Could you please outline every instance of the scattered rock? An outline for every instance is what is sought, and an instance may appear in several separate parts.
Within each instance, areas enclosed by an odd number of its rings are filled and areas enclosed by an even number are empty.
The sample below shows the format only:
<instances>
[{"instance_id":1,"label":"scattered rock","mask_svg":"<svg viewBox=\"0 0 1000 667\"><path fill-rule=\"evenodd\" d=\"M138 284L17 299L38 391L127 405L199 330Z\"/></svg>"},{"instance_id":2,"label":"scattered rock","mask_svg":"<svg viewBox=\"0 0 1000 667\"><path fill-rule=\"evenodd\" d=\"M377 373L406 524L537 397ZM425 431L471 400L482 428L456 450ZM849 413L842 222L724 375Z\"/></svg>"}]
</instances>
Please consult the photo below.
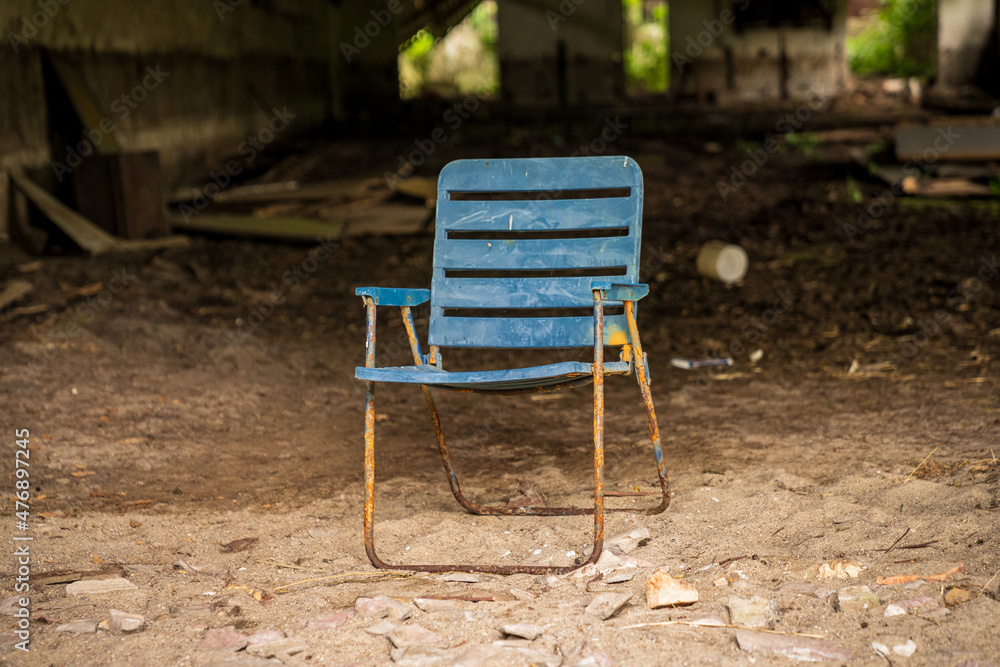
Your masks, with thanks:
<instances>
[{"instance_id":1,"label":"scattered rock","mask_svg":"<svg viewBox=\"0 0 1000 667\"><path fill-rule=\"evenodd\" d=\"M537 596L534 594L524 590L512 588L508 592L519 601L524 602L529 602L535 600Z\"/></svg>"},{"instance_id":2,"label":"scattered rock","mask_svg":"<svg viewBox=\"0 0 1000 667\"><path fill-rule=\"evenodd\" d=\"M944 598L945 603L952 606L969 601L970 597L971 597L969 591L959 588L952 588L945 593Z\"/></svg>"},{"instance_id":3,"label":"scattered rock","mask_svg":"<svg viewBox=\"0 0 1000 667\"><path fill-rule=\"evenodd\" d=\"M215 628L207 630L205 636L196 647L201 650L235 652L247 647L247 636L240 633L236 632L232 626L228 626L223 628Z\"/></svg>"},{"instance_id":4,"label":"scattered rock","mask_svg":"<svg viewBox=\"0 0 1000 667\"><path fill-rule=\"evenodd\" d=\"M460 611L460 607L456 601L452 600L445 600L430 598L417 598L412 601L417 608L425 612L455 612Z\"/></svg>"},{"instance_id":5,"label":"scattered rock","mask_svg":"<svg viewBox=\"0 0 1000 667\"><path fill-rule=\"evenodd\" d=\"M537 665L540 667L561 667L563 660L562 656L549 654L526 648L513 649L530 665Z\"/></svg>"},{"instance_id":6,"label":"scattered rock","mask_svg":"<svg viewBox=\"0 0 1000 667\"><path fill-rule=\"evenodd\" d=\"M611 658L604 652L598 650L585 654L578 662L574 663L573 667L610 667L614 664Z\"/></svg>"},{"instance_id":7,"label":"scattered rock","mask_svg":"<svg viewBox=\"0 0 1000 667\"><path fill-rule=\"evenodd\" d=\"M912 639L901 644L893 645L893 652L904 657L911 657L915 652L917 647L915 643Z\"/></svg>"},{"instance_id":8,"label":"scattered rock","mask_svg":"<svg viewBox=\"0 0 1000 667\"><path fill-rule=\"evenodd\" d=\"M838 559L836 560L822 563L816 567L821 578L837 578L841 579L854 578L858 577L863 567L861 564L849 559Z\"/></svg>"},{"instance_id":9,"label":"scattered rock","mask_svg":"<svg viewBox=\"0 0 1000 667\"><path fill-rule=\"evenodd\" d=\"M750 653L761 653L776 654L803 661L846 661L852 659L852 654L841 646L822 640L812 638L766 633L750 630L738 630L736 634L737 642L741 650Z\"/></svg>"},{"instance_id":10,"label":"scattered rock","mask_svg":"<svg viewBox=\"0 0 1000 667\"><path fill-rule=\"evenodd\" d=\"M832 595L836 590L832 588L819 586L806 582L791 582L783 585L779 588L779 592L805 595L823 599Z\"/></svg>"},{"instance_id":11,"label":"scattered rock","mask_svg":"<svg viewBox=\"0 0 1000 667\"><path fill-rule=\"evenodd\" d=\"M725 587L729 585L729 580L725 577L721 577L713 581L713 585L717 587Z\"/></svg>"},{"instance_id":12,"label":"scattered rock","mask_svg":"<svg viewBox=\"0 0 1000 667\"><path fill-rule=\"evenodd\" d=\"M701 626L722 627L726 625L725 621L722 618L715 614L707 613L700 613L687 620L692 625Z\"/></svg>"},{"instance_id":13,"label":"scattered rock","mask_svg":"<svg viewBox=\"0 0 1000 667\"><path fill-rule=\"evenodd\" d=\"M247 646L247 653L257 657L270 660L275 659L286 665L293 666L305 666L306 661L293 657L308 650L308 645L292 639L279 640Z\"/></svg>"},{"instance_id":14,"label":"scattered rock","mask_svg":"<svg viewBox=\"0 0 1000 667\"><path fill-rule=\"evenodd\" d=\"M510 498L507 505L508 508L525 507L545 507L545 500L537 492L529 482L522 482L519 489L519 495Z\"/></svg>"},{"instance_id":15,"label":"scattered rock","mask_svg":"<svg viewBox=\"0 0 1000 667\"><path fill-rule=\"evenodd\" d=\"M494 640L491 645L505 647L526 648L531 646L531 641L526 639L518 638L512 639Z\"/></svg>"},{"instance_id":16,"label":"scattered rock","mask_svg":"<svg viewBox=\"0 0 1000 667\"><path fill-rule=\"evenodd\" d=\"M420 667L443 664L449 657L449 653L444 650L430 646L417 645L414 645L403 648L395 648L390 652L390 656L393 661L398 664L407 667Z\"/></svg>"},{"instance_id":17,"label":"scattered rock","mask_svg":"<svg viewBox=\"0 0 1000 667\"><path fill-rule=\"evenodd\" d=\"M747 599L731 596L728 600L727 605L729 609L731 624L748 628L760 628L773 629L780 616L777 602L758 596Z\"/></svg>"},{"instance_id":18,"label":"scattered rock","mask_svg":"<svg viewBox=\"0 0 1000 667\"><path fill-rule=\"evenodd\" d=\"M628 592L620 593L606 592L597 594L586 608L586 612L599 618L605 620L614 615L624 607L632 599L632 593Z\"/></svg>"},{"instance_id":19,"label":"scattered rock","mask_svg":"<svg viewBox=\"0 0 1000 667\"><path fill-rule=\"evenodd\" d=\"M377 636L384 636L394 630L396 626L388 620L383 620L365 629L365 632Z\"/></svg>"},{"instance_id":20,"label":"scattered rock","mask_svg":"<svg viewBox=\"0 0 1000 667\"><path fill-rule=\"evenodd\" d=\"M248 648L253 646L286 639L286 632L279 630L259 630L247 638L247 646Z\"/></svg>"},{"instance_id":21,"label":"scattered rock","mask_svg":"<svg viewBox=\"0 0 1000 667\"><path fill-rule=\"evenodd\" d=\"M129 613L115 609L110 609L109 614L109 629L114 634L128 633L140 631L144 628L146 619L143 615Z\"/></svg>"},{"instance_id":22,"label":"scattered rock","mask_svg":"<svg viewBox=\"0 0 1000 667\"><path fill-rule=\"evenodd\" d=\"M500 631L506 635L520 637L529 640L533 640L543 633L544 629L538 625L527 623L519 623L515 624L509 624L501 626Z\"/></svg>"},{"instance_id":23,"label":"scattered rock","mask_svg":"<svg viewBox=\"0 0 1000 667\"><path fill-rule=\"evenodd\" d=\"M231 541L230 543L223 545L223 549L228 552L237 552L245 550L249 548L259 540L255 537L248 537Z\"/></svg>"},{"instance_id":24,"label":"scattered rock","mask_svg":"<svg viewBox=\"0 0 1000 667\"><path fill-rule=\"evenodd\" d=\"M309 529L308 533L311 538L316 539L324 539L333 537L335 535L334 531L323 529L317 529Z\"/></svg>"},{"instance_id":25,"label":"scattered rock","mask_svg":"<svg viewBox=\"0 0 1000 667\"><path fill-rule=\"evenodd\" d=\"M0 604L0 614L12 615L16 611L21 608L20 599L26 596L19 594L18 595L14 595L4 599Z\"/></svg>"},{"instance_id":26,"label":"scattered rock","mask_svg":"<svg viewBox=\"0 0 1000 667\"><path fill-rule=\"evenodd\" d=\"M463 652L453 664L453 667L480 667L502 654L507 650L501 647L492 645L476 645Z\"/></svg>"},{"instance_id":27,"label":"scattered rock","mask_svg":"<svg viewBox=\"0 0 1000 667\"><path fill-rule=\"evenodd\" d=\"M106 579L93 579L76 581L67 585L66 590L67 596L73 595L81 596L107 594L116 592L136 590L137 586L128 580L121 577L114 577Z\"/></svg>"},{"instance_id":28,"label":"scattered rock","mask_svg":"<svg viewBox=\"0 0 1000 667\"><path fill-rule=\"evenodd\" d=\"M650 609L654 609L667 606L692 604L698 601L698 593L696 588L691 584L674 579L671 575L662 569L657 569L646 578L646 587L647 603Z\"/></svg>"},{"instance_id":29,"label":"scattered rock","mask_svg":"<svg viewBox=\"0 0 1000 667\"><path fill-rule=\"evenodd\" d=\"M838 590L834 598L834 605L835 609L841 612L859 612L869 609L875 609L880 607L880 602L877 596L871 590L867 585L848 587Z\"/></svg>"},{"instance_id":30,"label":"scattered rock","mask_svg":"<svg viewBox=\"0 0 1000 667\"><path fill-rule=\"evenodd\" d=\"M620 533L604 541L604 547L609 550L613 547L619 548L622 553L628 553L637 548L642 541L650 539L650 533L648 529L644 527L638 527L626 532Z\"/></svg>"},{"instance_id":31,"label":"scattered rock","mask_svg":"<svg viewBox=\"0 0 1000 667\"><path fill-rule=\"evenodd\" d=\"M380 596L376 598L368 598L360 597L356 599L355 610L359 613L367 615L373 615L379 618L388 616L391 622L398 623L404 621L411 617L415 611L414 607L408 604L387 596Z\"/></svg>"},{"instance_id":32,"label":"scattered rock","mask_svg":"<svg viewBox=\"0 0 1000 667\"><path fill-rule=\"evenodd\" d=\"M397 627L387 634L388 638L396 648L403 648L418 645L440 646L448 643L447 638L418 624L411 624Z\"/></svg>"},{"instance_id":33,"label":"scattered rock","mask_svg":"<svg viewBox=\"0 0 1000 667\"><path fill-rule=\"evenodd\" d=\"M941 605L937 600L928 596L920 596L897 601L887 605L884 614L885 617L900 616L907 614L914 614L922 616L929 616L934 617L947 615L950 611Z\"/></svg>"},{"instance_id":34,"label":"scattered rock","mask_svg":"<svg viewBox=\"0 0 1000 667\"><path fill-rule=\"evenodd\" d=\"M614 584L627 582L633 580L634 576L634 573L619 573L621 574L616 574L604 579L604 583L610 584Z\"/></svg>"},{"instance_id":35,"label":"scattered rock","mask_svg":"<svg viewBox=\"0 0 1000 667\"><path fill-rule=\"evenodd\" d=\"M82 619L68 622L56 627L56 632L67 632L77 634L94 634L97 632L98 620Z\"/></svg>"},{"instance_id":36,"label":"scattered rock","mask_svg":"<svg viewBox=\"0 0 1000 667\"><path fill-rule=\"evenodd\" d=\"M309 628L328 630L342 626L350 619L353 614L352 610L345 610L334 614L313 618L306 623Z\"/></svg>"}]
</instances>

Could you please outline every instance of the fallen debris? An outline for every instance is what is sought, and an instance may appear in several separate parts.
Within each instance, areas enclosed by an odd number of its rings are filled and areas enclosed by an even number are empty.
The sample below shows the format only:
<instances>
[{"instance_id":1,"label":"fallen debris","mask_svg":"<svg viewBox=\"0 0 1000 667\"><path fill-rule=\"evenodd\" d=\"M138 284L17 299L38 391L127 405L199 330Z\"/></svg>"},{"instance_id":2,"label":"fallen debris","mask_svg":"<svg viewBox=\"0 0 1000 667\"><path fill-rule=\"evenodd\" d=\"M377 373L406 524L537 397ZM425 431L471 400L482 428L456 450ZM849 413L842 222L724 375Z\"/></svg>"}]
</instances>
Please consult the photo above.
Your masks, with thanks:
<instances>
[{"instance_id":1,"label":"fallen debris","mask_svg":"<svg viewBox=\"0 0 1000 667\"><path fill-rule=\"evenodd\" d=\"M249 548L259 540L255 537L248 537L235 540L222 546L224 550L230 552L237 552L245 550Z\"/></svg>"},{"instance_id":2,"label":"fallen debris","mask_svg":"<svg viewBox=\"0 0 1000 667\"><path fill-rule=\"evenodd\" d=\"M235 631L233 625L221 628L214 628L207 630L205 635L197 646L198 650L235 652L247 647L247 636Z\"/></svg>"},{"instance_id":3,"label":"fallen debris","mask_svg":"<svg viewBox=\"0 0 1000 667\"><path fill-rule=\"evenodd\" d=\"M638 527L626 532L620 533L604 541L604 549L611 550L616 547L623 553L628 553L634 550L642 544L644 540L649 540L651 537L649 530L644 527Z\"/></svg>"},{"instance_id":4,"label":"fallen debris","mask_svg":"<svg viewBox=\"0 0 1000 667\"><path fill-rule=\"evenodd\" d=\"M820 578L836 578L840 579L857 578L863 568L861 564L849 559L839 559L822 563L815 567L818 571Z\"/></svg>"},{"instance_id":5,"label":"fallen debris","mask_svg":"<svg viewBox=\"0 0 1000 667\"><path fill-rule=\"evenodd\" d=\"M519 495L511 497L507 504L507 508L524 507L545 507L545 502L541 495L536 491L530 482L525 481L520 483L519 491Z\"/></svg>"},{"instance_id":6,"label":"fallen debris","mask_svg":"<svg viewBox=\"0 0 1000 667\"><path fill-rule=\"evenodd\" d=\"M66 590L67 596L74 595L78 596L99 595L117 592L136 590L137 586L126 579L119 577L104 579L93 579L77 581L67 585Z\"/></svg>"},{"instance_id":7,"label":"fallen debris","mask_svg":"<svg viewBox=\"0 0 1000 667\"><path fill-rule=\"evenodd\" d=\"M847 613L855 613L870 609L874 609L881 606L877 595L866 585L848 587L838 590L834 598L834 606L837 611Z\"/></svg>"},{"instance_id":8,"label":"fallen debris","mask_svg":"<svg viewBox=\"0 0 1000 667\"><path fill-rule=\"evenodd\" d=\"M761 632L752 630L738 630L736 634L737 642L741 650L750 653L779 654L796 660L807 661L846 661L852 658L850 651L838 645L822 640L812 638Z\"/></svg>"},{"instance_id":9,"label":"fallen debris","mask_svg":"<svg viewBox=\"0 0 1000 667\"><path fill-rule=\"evenodd\" d=\"M699 600L696 587L691 584L674 579L669 573L661 569L657 569L646 578L647 603L650 609L654 609L668 606L693 604Z\"/></svg>"},{"instance_id":10,"label":"fallen debris","mask_svg":"<svg viewBox=\"0 0 1000 667\"><path fill-rule=\"evenodd\" d=\"M433 665L439 665L449 656L448 652L442 649L430 646L416 645L393 649L390 653L390 658L397 664L406 667L421 667Z\"/></svg>"},{"instance_id":11,"label":"fallen debris","mask_svg":"<svg viewBox=\"0 0 1000 667\"><path fill-rule=\"evenodd\" d=\"M529 640L534 640L544 632L543 628L538 625L528 623L504 624L500 629L503 634L510 636L520 637Z\"/></svg>"},{"instance_id":12,"label":"fallen debris","mask_svg":"<svg viewBox=\"0 0 1000 667\"><path fill-rule=\"evenodd\" d=\"M260 644L263 644L282 640L288 638L285 632L281 630L259 630L247 638L247 648Z\"/></svg>"},{"instance_id":13,"label":"fallen debris","mask_svg":"<svg viewBox=\"0 0 1000 667\"><path fill-rule=\"evenodd\" d=\"M145 626L146 620L144 616L130 613L115 609L110 609L109 614L109 628L112 634L118 635L124 633L129 633L141 631Z\"/></svg>"},{"instance_id":14,"label":"fallen debris","mask_svg":"<svg viewBox=\"0 0 1000 667\"><path fill-rule=\"evenodd\" d=\"M396 626L388 620L383 620L373 625L365 628L365 632L377 636L385 636L394 630Z\"/></svg>"},{"instance_id":15,"label":"fallen debris","mask_svg":"<svg viewBox=\"0 0 1000 667\"><path fill-rule=\"evenodd\" d=\"M899 575L887 577L879 576L875 582L879 585L897 585L919 580L928 581L944 581L955 574L961 573L965 571L964 564L960 563L959 565L945 572L929 575Z\"/></svg>"},{"instance_id":16,"label":"fallen debris","mask_svg":"<svg viewBox=\"0 0 1000 667\"><path fill-rule=\"evenodd\" d=\"M586 613L596 616L602 620L605 620L613 616L621 610L632 598L632 593L628 592L622 593L607 592L596 595L590 603L585 609Z\"/></svg>"},{"instance_id":17,"label":"fallen debris","mask_svg":"<svg viewBox=\"0 0 1000 667\"><path fill-rule=\"evenodd\" d=\"M725 627L726 623L722 618L715 614L709 613L699 613L692 617L688 622L693 626L718 627Z\"/></svg>"},{"instance_id":18,"label":"fallen debris","mask_svg":"<svg viewBox=\"0 0 1000 667\"><path fill-rule=\"evenodd\" d=\"M96 634L99 621L92 619L81 619L68 622L55 627L57 632L65 632L77 634Z\"/></svg>"},{"instance_id":19,"label":"fallen debris","mask_svg":"<svg viewBox=\"0 0 1000 667\"><path fill-rule=\"evenodd\" d=\"M350 609L332 614L313 618L306 623L309 628L327 630L334 629L343 625L352 617L354 612Z\"/></svg>"},{"instance_id":20,"label":"fallen debris","mask_svg":"<svg viewBox=\"0 0 1000 667\"><path fill-rule=\"evenodd\" d=\"M411 624L396 627L386 635L390 642L397 648L404 648L417 645L440 646L447 645L448 641L447 638L418 624Z\"/></svg>"},{"instance_id":21,"label":"fallen debris","mask_svg":"<svg viewBox=\"0 0 1000 667\"><path fill-rule=\"evenodd\" d=\"M726 603L729 610L731 624L747 628L759 628L774 629L776 622L781 618L777 602L758 596L747 599L731 596Z\"/></svg>"},{"instance_id":22,"label":"fallen debris","mask_svg":"<svg viewBox=\"0 0 1000 667\"><path fill-rule=\"evenodd\" d=\"M14 279L8 282L0 294L0 311L16 302L28 294L33 290L33 286L27 281Z\"/></svg>"}]
</instances>

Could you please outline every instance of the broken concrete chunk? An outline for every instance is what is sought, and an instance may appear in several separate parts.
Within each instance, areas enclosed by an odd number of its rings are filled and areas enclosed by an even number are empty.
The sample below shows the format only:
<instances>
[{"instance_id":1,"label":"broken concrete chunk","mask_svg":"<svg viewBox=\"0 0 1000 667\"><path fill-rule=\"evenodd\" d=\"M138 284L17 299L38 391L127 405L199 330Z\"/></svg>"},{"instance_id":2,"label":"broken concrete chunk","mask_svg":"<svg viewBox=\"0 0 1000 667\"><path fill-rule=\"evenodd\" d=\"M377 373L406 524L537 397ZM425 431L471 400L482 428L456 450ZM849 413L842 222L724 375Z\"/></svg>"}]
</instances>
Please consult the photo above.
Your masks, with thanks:
<instances>
[{"instance_id":1,"label":"broken concrete chunk","mask_svg":"<svg viewBox=\"0 0 1000 667\"><path fill-rule=\"evenodd\" d=\"M604 621L619 612L633 597L631 592L617 593L608 592L597 594L586 608L586 613L596 616Z\"/></svg>"},{"instance_id":2,"label":"broken concrete chunk","mask_svg":"<svg viewBox=\"0 0 1000 667\"><path fill-rule=\"evenodd\" d=\"M67 632L77 634L93 634L97 632L98 621L90 619L81 619L62 624L56 627L56 632Z\"/></svg>"},{"instance_id":3,"label":"broken concrete chunk","mask_svg":"<svg viewBox=\"0 0 1000 667\"><path fill-rule=\"evenodd\" d=\"M414 645L403 648L394 648L390 653L390 657L396 664L408 667L421 667L446 664L449 655L447 651L430 646Z\"/></svg>"},{"instance_id":4,"label":"broken concrete chunk","mask_svg":"<svg viewBox=\"0 0 1000 667\"><path fill-rule=\"evenodd\" d=\"M141 615L128 613L117 609L110 609L109 614L109 628L112 633L116 634L136 632L142 630L145 625L145 617Z\"/></svg>"},{"instance_id":5,"label":"broken concrete chunk","mask_svg":"<svg viewBox=\"0 0 1000 667\"><path fill-rule=\"evenodd\" d=\"M860 612L869 609L875 609L880 607L880 602L877 596L871 590L867 585L848 587L838 590L834 598L834 608L841 612Z\"/></svg>"},{"instance_id":6,"label":"broken concrete chunk","mask_svg":"<svg viewBox=\"0 0 1000 667\"><path fill-rule=\"evenodd\" d=\"M650 609L654 609L667 606L692 604L698 601L698 593L696 588L691 584L674 579L671 575L662 569L657 569L646 578L646 585L647 603Z\"/></svg>"},{"instance_id":7,"label":"broken concrete chunk","mask_svg":"<svg viewBox=\"0 0 1000 667\"><path fill-rule=\"evenodd\" d=\"M737 630L736 635L738 644L741 650L750 653L759 653L776 654L803 661L846 661L852 659L852 654L845 648L827 641L804 637L766 633L750 630Z\"/></svg>"},{"instance_id":8,"label":"broken concrete chunk","mask_svg":"<svg viewBox=\"0 0 1000 667\"><path fill-rule=\"evenodd\" d=\"M121 577L114 577L106 579L99 579L81 580L68 584L66 588L66 595L82 596L106 594L117 592L136 590L137 586L128 580Z\"/></svg>"},{"instance_id":9,"label":"broken concrete chunk","mask_svg":"<svg viewBox=\"0 0 1000 667\"><path fill-rule=\"evenodd\" d=\"M710 613L701 613L695 615L688 621L691 625L698 626L723 627L726 625L725 621L718 615Z\"/></svg>"},{"instance_id":10,"label":"broken concrete chunk","mask_svg":"<svg viewBox=\"0 0 1000 667\"><path fill-rule=\"evenodd\" d=\"M611 547L618 547L624 553L628 553L637 548L642 540L650 540L650 533L648 529L644 527L638 527L626 532L620 533L604 541L604 548L610 550Z\"/></svg>"},{"instance_id":11,"label":"broken concrete chunk","mask_svg":"<svg viewBox=\"0 0 1000 667\"><path fill-rule=\"evenodd\" d=\"M198 649L203 650L235 652L247 647L247 636L235 631L232 625L222 628L217 628L209 629L202 640L197 646Z\"/></svg>"},{"instance_id":12,"label":"broken concrete chunk","mask_svg":"<svg viewBox=\"0 0 1000 667\"><path fill-rule=\"evenodd\" d=\"M404 648L410 646L420 645L437 646L445 646L448 642L447 638L418 624L411 624L397 627L387 634L388 638L396 648Z\"/></svg>"},{"instance_id":13,"label":"broken concrete chunk","mask_svg":"<svg viewBox=\"0 0 1000 667\"><path fill-rule=\"evenodd\" d=\"M332 614L313 618L306 623L309 628L325 630L333 629L342 626L352 617L354 612L350 609Z\"/></svg>"},{"instance_id":14,"label":"broken concrete chunk","mask_svg":"<svg viewBox=\"0 0 1000 667\"><path fill-rule=\"evenodd\" d=\"M279 630L259 630L247 638L247 646L248 648L253 646L286 639L286 632Z\"/></svg>"},{"instance_id":15,"label":"broken concrete chunk","mask_svg":"<svg viewBox=\"0 0 1000 667\"><path fill-rule=\"evenodd\" d=\"M533 640L542 634L544 630L541 626L528 623L518 623L514 624L508 624L501 626L501 632L510 636L520 637L529 640Z\"/></svg>"},{"instance_id":16,"label":"broken concrete chunk","mask_svg":"<svg viewBox=\"0 0 1000 667\"><path fill-rule=\"evenodd\" d=\"M729 609L731 624L748 628L757 628L774 629L776 623L780 617L778 606L775 601L758 596L746 599L733 596L728 599L727 605Z\"/></svg>"}]
</instances>

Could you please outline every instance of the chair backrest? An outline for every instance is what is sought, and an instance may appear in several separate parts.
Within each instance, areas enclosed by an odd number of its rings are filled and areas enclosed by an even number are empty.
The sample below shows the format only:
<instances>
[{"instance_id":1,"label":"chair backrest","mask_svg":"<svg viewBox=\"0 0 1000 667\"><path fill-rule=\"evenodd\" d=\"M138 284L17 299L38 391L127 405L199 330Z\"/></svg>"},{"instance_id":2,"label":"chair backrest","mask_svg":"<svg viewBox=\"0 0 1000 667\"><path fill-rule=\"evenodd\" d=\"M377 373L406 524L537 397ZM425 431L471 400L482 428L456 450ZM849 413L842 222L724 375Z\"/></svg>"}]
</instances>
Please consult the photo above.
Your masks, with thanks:
<instances>
[{"instance_id":1,"label":"chair backrest","mask_svg":"<svg viewBox=\"0 0 1000 667\"><path fill-rule=\"evenodd\" d=\"M599 280L627 283L638 282L643 185L640 167L628 157L603 156L578 158L461 160L446 165L439 178L428 342L443 347L550 348L592 346L594 342L592 282ZM619 346L628 340L624 314L605 317L605 343Z\"/></svg>"}]
</instances>

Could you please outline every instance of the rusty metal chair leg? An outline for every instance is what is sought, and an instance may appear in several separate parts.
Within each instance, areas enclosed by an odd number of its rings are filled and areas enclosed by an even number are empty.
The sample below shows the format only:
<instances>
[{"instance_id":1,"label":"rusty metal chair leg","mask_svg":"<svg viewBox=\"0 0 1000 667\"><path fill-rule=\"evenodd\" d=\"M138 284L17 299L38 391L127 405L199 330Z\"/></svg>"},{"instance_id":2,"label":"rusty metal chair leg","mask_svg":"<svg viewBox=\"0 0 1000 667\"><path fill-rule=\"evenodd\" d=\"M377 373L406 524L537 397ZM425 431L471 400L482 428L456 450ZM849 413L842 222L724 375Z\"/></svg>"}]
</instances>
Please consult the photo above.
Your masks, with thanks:
<instances>
[{"instance_id":1,"label":"rusty metal chair leg","mask_svg":"<svg viewBox=\"0 0 1000 667\"><path fill-rule=\"evenodd\" d=\"M626 301L624 305L631 340L635 371L645 407L650 437L653 446L662 497L660 504L644 512L649 515L654 515L662 512L667 509L670 501L668 475L663 457L657 420L647 377L645 363L635 317L634 302Z\"/></svg>"}]
</instances>

